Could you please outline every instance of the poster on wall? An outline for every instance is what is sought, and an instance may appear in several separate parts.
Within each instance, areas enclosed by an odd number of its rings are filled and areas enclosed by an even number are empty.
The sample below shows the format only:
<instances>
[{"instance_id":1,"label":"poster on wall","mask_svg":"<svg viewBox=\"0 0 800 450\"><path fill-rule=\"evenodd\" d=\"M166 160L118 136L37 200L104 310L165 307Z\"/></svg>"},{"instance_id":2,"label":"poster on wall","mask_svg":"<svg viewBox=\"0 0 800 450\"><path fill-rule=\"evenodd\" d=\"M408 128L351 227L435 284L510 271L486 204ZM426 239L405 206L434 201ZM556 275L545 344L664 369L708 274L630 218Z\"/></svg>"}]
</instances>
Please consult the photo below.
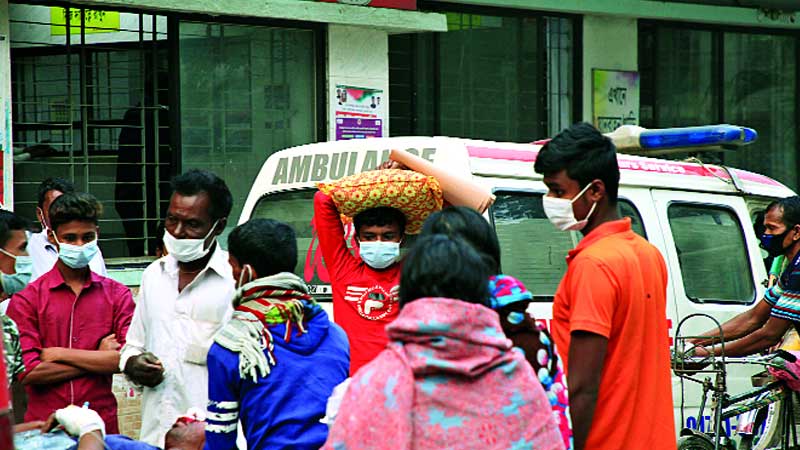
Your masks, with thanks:
<instances>
[{"instance_id":1,"label":"poster on wall","mask_svg":"<svg viewBox=\"0 0 800 450\"><path fill-rule=\"evenodd\" d=\"M84 14L84 34L107 33L120 31L120 13L112 11L94 10L85 9ZM81 32L81 10L76 8L67 9L60 7L51 7L51 35L67 35L66 27L68 12L69 10L70 34L80 36Z\"/></svg>"},{"instance_id":2,"label":"poster on wall","mask_svg":"<svg viewBox=\"0 0 800 450\"><path fill-rule=\"evenodd\" d=\"M389 8L412 10L417 10L417 0L316 0L323 2L362 6L367 6Z\"/></svg>"},{"instance_id":3,"label":"poster on wall","mask_svg":"<svg viewBox=\"0 0 800 450\"><path fill-rule=\"evenodd\" d=\"M639 73L635 71L628 71L592 69L593 79L593 124L603 133L611 132L623 125L638 125L639 121L640 81Z\"/></svg>"},{"instance_id":4,"label":"poster on wall","mask_svg":"<svg viewBox=\"0 0 800 450\"><path fill-rule=\"evenodd\" d=\"M335 139L340 140L374 138L384 136L385 110L385 101L383 89L342 85L337 84L331 101L335 108Z\"/></svg>"}]
</instances>

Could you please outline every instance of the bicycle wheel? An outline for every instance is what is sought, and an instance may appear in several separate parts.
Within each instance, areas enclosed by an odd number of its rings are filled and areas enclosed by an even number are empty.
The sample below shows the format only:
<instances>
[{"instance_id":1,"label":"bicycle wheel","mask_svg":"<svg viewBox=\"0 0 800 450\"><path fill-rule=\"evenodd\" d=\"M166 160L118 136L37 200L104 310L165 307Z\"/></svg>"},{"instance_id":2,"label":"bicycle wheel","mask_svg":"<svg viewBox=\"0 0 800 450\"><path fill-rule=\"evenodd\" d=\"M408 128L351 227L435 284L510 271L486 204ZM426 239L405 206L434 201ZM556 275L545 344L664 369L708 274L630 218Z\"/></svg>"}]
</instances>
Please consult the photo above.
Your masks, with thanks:
<instances>
[{"instance_id":1,"label":"bicycle wheel","mask_svg":"<svg viewBox=\"0 0 800 450\"><path fill-rule=\"evenodd\" d=\"M780 445L783 434L783 427L781 421L781 416L784 406L784 399L770 404L758 410L757 417L752 435L740 435L737 450L765 450L776 447L774 445Z\"/></svg>"},{"instance_id":2,"label":"bicycle wheel","mask_svg":"<svg viewBox=\"0 0 800 450\"><path fill-rule=\"evenodd\" d=\"M677 450L714 450L714 444L707 439L699 436L693 435L688 436L682 436L678 438L677 445Z\"/></svg>"}]
</instances>

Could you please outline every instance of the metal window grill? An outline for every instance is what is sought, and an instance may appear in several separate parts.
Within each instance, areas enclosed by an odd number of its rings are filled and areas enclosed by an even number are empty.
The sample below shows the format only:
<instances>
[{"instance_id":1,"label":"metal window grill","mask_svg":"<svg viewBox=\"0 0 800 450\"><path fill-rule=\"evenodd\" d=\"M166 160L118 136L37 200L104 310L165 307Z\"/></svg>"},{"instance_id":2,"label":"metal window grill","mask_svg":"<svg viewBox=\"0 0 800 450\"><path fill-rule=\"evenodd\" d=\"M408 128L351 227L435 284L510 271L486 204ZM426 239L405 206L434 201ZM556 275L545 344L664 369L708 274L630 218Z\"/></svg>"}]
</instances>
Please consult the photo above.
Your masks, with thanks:
<instances>
[{"instance_id":1,"label":"metal window grill","mask_svg":"<svg viewBox=\"0 0 800 450\"><path fill-rule=\"evenodd\" d=\"M573 61L574 57L573 34L573 21L566 18L548 17L545 20L546 32L547 82L548 136L554 136L562 130L571 125L573 116L572 106L574 91L573 80Z\"/></svg>"},{"instance_id":2,"label":"metal window grill","mask_svg":"<svg viewBox=\"0 0 800 450\"><path fill-rule=\"evenodd\" d=\"M389 39L389 64L391 131L393 136L446 134L477 138L526 142L555 134L573 122L575 93L575 27L573 18L548 16L486 15L446 11L449 32L438 34L391 35Z\"/></svg>"},{"instance_id":3,"label":"metal window grill","mask_svg":"<svg viewBox=\"0 0 800 450\"><path fill-rule=\"evenodd\" d=\"M57 7L15 4L10 7L13 130L15 209L25 217L35 218L38 185L47 177L61 177L73 181L77 190L92 193L105 206L99 241L106 257L142 256L151 252L167 201L172 155L169 128L167 72L168 61L166 17L141 14L91 10L83 7Z\"/></svg>"}]
</instances>

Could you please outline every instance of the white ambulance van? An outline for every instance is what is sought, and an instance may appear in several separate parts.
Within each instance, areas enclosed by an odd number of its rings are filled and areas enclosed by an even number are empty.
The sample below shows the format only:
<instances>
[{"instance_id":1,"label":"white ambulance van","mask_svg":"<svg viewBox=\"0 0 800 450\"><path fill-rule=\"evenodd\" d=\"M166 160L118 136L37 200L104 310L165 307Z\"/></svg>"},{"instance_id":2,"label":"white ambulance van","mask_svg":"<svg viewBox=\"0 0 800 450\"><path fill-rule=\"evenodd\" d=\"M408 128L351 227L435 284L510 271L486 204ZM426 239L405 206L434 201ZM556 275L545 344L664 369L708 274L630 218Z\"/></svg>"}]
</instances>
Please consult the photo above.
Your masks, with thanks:
<instances>
[{"instance_id":1,"label":"white ambulance van","mask_svg":"<svg viewBox=\"0 0 800 450\"><path fill-rule=\"evenodd\" d=\"M261 216L290 223L298 233L299 257L298 274L306 279L319 301L330 302L331 293L311 225L316 184L373 169L387 159L391 149L403 149L477 182L496 195L496 203L484 214L496 230L502 250L502 272L520 278L533 293L536 301L529 311L538 319L548 323L552 316L552 299L566 268L565 254L582 238L579 233L558 232L546 218L541 203L547 189L532 167L541 145L494 142L446 137L398 137L308 144L280 151L267 158L248 196L239 223ZM793 195L793 191L771 178L742 170L693 162L681 162L620 153L618 158L621 175L618 204L622 215L631 218L634 231L646 238L662 252L669 270L667 319L672 334L680 319L697 312L709 314L722 322L747 309L763 297L768 274L753 226L754 216L773 200ZM680 129L650 131L648 145L696 151L695 144L708 145L721 133L716 127L697 127L684 134ZM691 382L682 389L679 379L672 377L677 431L691 423L700 401L700 389ZM622 131L614 140L620 151L649 152L640 145L639 129ZM749 376L756 370L732 369L729 378L729 392L740 392L751 387ZM698 333L711 327L710 322L696 321L686 324L686 333ZM754 140L752 130L737 128L742 134L731 139L740 144ZM687 422L681 423L681 392L685 395L684 411ZM726 127L721 134L734 135L739 132ZM737 423L725 423L730 431Z\"/></svg>"}]
</instances>

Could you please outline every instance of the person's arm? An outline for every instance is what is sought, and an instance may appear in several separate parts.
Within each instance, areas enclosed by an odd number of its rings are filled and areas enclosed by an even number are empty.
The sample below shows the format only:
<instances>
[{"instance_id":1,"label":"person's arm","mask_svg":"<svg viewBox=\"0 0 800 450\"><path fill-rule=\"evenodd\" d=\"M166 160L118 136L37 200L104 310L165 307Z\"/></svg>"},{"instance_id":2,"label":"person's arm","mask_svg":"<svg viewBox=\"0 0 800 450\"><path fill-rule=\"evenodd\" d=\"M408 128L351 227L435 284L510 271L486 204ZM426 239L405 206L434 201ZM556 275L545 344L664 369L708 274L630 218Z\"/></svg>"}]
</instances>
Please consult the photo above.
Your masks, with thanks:
<instances>
[{"instance_id":1,"label":"person's arm","mask_svg":"<svg viewBox=\"0 0 800 450\"><path fill-rule=\"evenodd\" d=\"M241 382L239 375L239 355L218 345L212 345L207 358L208 376L208 389L209 397L206 418L206 438L205 449L214 450L234 450L238 447L236 443L240 401L239 386Z\"/></svg>"},{"instance_id":2,"label":"person's arm","mask_svg":"<svg viewBox=\"0 0 800 450\"><path fill-rule=\"evenodd\" d=\"M70 365L52 362L40 362L31 370L24 374L21 381L24 386L33 385L47 385L61 383L81 376L86 373L83 369Z\"/></svg>"},{"instance_id":3,"label":"person's arm","mask_svg":"<svg viewBox=\"0 0 800 450\"><path fill-rule=\"evenodd\" d=\"M743 337L764 326L769 319L772 306L766 298L760 300L754 307L738 315L722 324L722 335L726 342L732 341ZM691 339L690 342L695 345L705 346L714 343L719 343L720 330L717 328L713 328L700 335L708 338L701 338ZM715 337L718 339L711 339Z\"/></svg>"},{"instance_id":4,"label":"person's arm","mask_svg":"<svg viewBox=\"0 0 800 450\"><path fill-rule=\"evenodd\" d=\"M79 440L77 450L105 450L105 446L104 439L100 431L91 431L81 436Z\"/></svg>"},{"instance_id":5,"label":"person's arm","mask_svg":"<svg viewBox=\"0 0 800 450\"><path fill-rule=\"evenodd\" d=\"M147 272L145 272L141 283L139 299L137 304L135 305L131 320L126 330L121 330L116 333L122 345L120 356L119 366L120 370L124 372L129 359L142 354L146 352L146 322L147 310L146 306L148 299L145 294L146 290L147 276ZM126 374L130 379L130 374Z\"/></svg>"},{"instance_id":6,"label":"person's arm","mask_svg":"<svg viewBox=\"0 0 800 450\"><path fill-rule=\"evenodd\" d=\"M112 321L113 321L112 328L118 343L122 346L126 345L126 338L132 322L136 305L133 300L132 294L129 288L121 284L116 284L116 289L114 293L114 311Z\"/></svg>"},{"instance_id":7,"label":"person's arm","mask_svg":"<svg viewBox=\"0 0 800 450\"><path fill-rule=\"evenodd\" d=\"M576 331L571 333L571 339L568 357L570 362L567 378L567 384L569 388L569 399L573 428L574 450L584 450L591 427L597 402L600 386L608 340L606 337L588 332Z\"/></svg>"},{"instance_id":8,"label":"person's arm","mask_svg":"<svg viewBox=\"0 0 800 450\"><path fill-rule=\"evenodd\" d=\"M65 431L78 439L77 450L102 450L106 447L104 438L105 436L105 425L102 419L97 412L86 407L80 408L75 405L71 405L64 408L60 409L53 413L41 427L42 432L44 433L49 431L59 424L63 426Z\"/></svg>"},{"instance_id":9,"label":"person's arm","mask_svg":"<svg viewBox=\"0 0 800 450\"><path fill-rule=\"evenodd\" d=\"M357 264L358 261L348 248L340 215L332 198L320 191L314 195L314 222L319 240L319 248L322 252L324 261L332 279L336 278L341 271L345 271Z\"/></svg>"},{"instance_id":10,"label":"person's arm","mask_svg":"<svg viewBox=\"0 0 800 450\"><path fill-rule=\"evenodd\" d=\"M40 358L45 362L52 362L70 365L89 373L102 374L113 374L119 372L119 352L116 350L92 350L74 349L59 347L43 348Z\"/></svg>"},{"instance_id":11,"label":"person's arm","mask_svg":"<svg viewBox=\"0 0 800 450\"><path fill-rule=\"evenodd\" d=\"M724 349L725 356L735 357L738 356L746 356L763 351L779 343L792 324L791 321L772 316L763 326L741 338L725 344ZM722 345L716 345L712 349L695 348L695 356L706 356L710 352L717 356L722 354Z\"/></svg>"},{"instance_id":12,"label":"person's arm","mask_svg":"<svg viewBox=\"0 0 800 450\"><path fill-rule=\"evenodd\" d=\"M621 286L614 272L601 260L589 257L579 257L571 263L568 290L571 294L571 307L569 331L571 337L565 365L569 390L570 409L572 417L574 446L575 450L584 450L588 438L590 434L602 380L607 343L613 331L612 327L614 315L621 297Z\"/></svg>"},{"instance_id":13,"label":"person's arm","mask_svg":"<svg viewBox=\"0 0 800 450\"><path fill-rule=\"evenodd\" d=\"M43 385L59 383L70 380L85 374L84 370L74 366L53 362L43 362L39 356L43 348L40 335L38 318L35 306L28 295L38 295L35 291L29 289L21 293L15 294L9 306L7 314L16 324L19 330L23 361L25 366L25 371L21 373L20 380L23 385Z\"/></svg>"}]
</instances>

